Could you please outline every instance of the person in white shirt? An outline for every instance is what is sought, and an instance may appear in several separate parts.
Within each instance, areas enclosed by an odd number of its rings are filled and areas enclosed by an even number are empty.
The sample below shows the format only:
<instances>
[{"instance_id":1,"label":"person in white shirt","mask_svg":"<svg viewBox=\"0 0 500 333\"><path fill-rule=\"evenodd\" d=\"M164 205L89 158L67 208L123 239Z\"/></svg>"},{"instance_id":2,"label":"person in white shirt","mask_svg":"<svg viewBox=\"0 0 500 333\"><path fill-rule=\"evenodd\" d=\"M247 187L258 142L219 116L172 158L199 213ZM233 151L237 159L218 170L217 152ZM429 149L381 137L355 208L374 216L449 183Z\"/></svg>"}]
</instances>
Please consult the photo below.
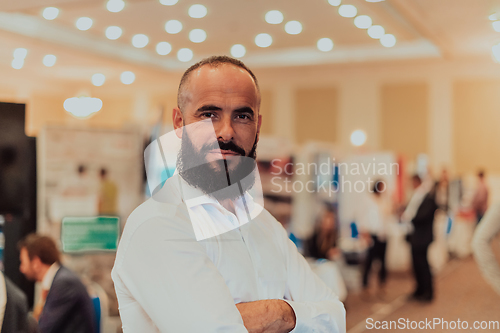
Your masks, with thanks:
<instances>
[{"instance_id":1,"label":"person in white shirt","mask_svg":"<svg viewBox=\"0 0 500 333\"><path fill-rule=\"evenodd\" d=\"M346 332L345 308L338 298L312 271L279 222L264 209L258 197L251 194L252 189L259 187L258 172L255 165L255 154L261 124L259 88L255 76L241 61L224 56L206 58L189 68L181 79L178 96L178 106L173 113L174 133L183 141L177 163L177 173L166 181L162 188L152 190L153 196L134 211L127 221L118 249L112 275L117 294L123 332Z\"/></svg>"}]
</instances>

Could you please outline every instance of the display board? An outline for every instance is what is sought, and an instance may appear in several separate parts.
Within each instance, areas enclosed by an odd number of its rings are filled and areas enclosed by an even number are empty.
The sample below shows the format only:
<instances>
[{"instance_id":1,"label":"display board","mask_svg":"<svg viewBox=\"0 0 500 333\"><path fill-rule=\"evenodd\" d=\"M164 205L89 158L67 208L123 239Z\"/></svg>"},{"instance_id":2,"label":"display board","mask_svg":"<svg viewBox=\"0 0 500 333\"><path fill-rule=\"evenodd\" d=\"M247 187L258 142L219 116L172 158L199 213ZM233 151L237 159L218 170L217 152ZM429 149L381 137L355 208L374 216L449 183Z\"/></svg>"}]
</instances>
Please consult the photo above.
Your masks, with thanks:
<instances>
[{"instance_id":1,"label":"display board","mask_svg":"<svg viewBox=\"0 0 500 333\"><path fill-rule=\"evenodd\" d=\"M110 217L100 216L98 217L64 217L61 226L61 236L62 250L66 253L97 252L105 251L106 252L115 252L117 248L120 232L120 222L118 217Z\"/></svg>"}]
</instances>

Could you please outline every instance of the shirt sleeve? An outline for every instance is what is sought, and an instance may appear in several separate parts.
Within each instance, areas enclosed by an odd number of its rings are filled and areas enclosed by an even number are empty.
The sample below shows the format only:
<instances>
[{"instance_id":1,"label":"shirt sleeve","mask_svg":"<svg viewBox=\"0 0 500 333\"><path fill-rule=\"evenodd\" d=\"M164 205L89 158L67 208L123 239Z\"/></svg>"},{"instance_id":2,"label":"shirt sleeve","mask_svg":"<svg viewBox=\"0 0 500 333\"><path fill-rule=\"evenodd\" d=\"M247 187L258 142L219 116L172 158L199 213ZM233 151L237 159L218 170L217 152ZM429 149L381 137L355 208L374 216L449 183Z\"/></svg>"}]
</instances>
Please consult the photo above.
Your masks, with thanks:
<instances>
[{"instance_id":1,"label":"shirt sleeve","mask_svg":"<svg viewBox=\"0 0 500 333\"><path fill-rule=\"evenodd\" d=\"M288 239L286 232L283 227L279 224L279 241L282 245L286 259L287 265L287 287L285 295L285 300L291 306L295 313L296 319L296 327L290 332L297 333L315 332L328 333L346 333L346 327L345 311L343 303L339 300L337 295L329 288L325 284L311 269L304 257L300 254L292 241Z\"/></svg>"},{"instance_id":2,"label":"shirt sleeve","mask_svg":"<svg viewBox=\"0 0 500 333\"><path fill-rule=\"evenodd\" d=\"M496 235L500 233L500 204L494 204L487 212L476 228L472 242L472 246L474 257L483 275L498 294L500 294L500 266L497 261L491 245L491 241Z\"/></svg>"},{"instance_id":3,"label":"shirt sleeve","mask_svg":"<svg viewBox=\"0 0 500 333\"><path fill-rule=\"evenodd\" d=\"M115 265L114 280L119 280L119 285L124 286L123 290L117 290L118 297L125 301L120 304L120 312L123 319L123 328L125 333L129 332L150 331L146 329L152 325L145 318L149 318L154 326L150 329L161 332L247 332L240 314L226 285L224 280L200 243L194 237L188 219L177 219L154 218L142 223L130 238L120 263ZM144 311L146 315L135 315Z\"/></svg>"}]
</instances>

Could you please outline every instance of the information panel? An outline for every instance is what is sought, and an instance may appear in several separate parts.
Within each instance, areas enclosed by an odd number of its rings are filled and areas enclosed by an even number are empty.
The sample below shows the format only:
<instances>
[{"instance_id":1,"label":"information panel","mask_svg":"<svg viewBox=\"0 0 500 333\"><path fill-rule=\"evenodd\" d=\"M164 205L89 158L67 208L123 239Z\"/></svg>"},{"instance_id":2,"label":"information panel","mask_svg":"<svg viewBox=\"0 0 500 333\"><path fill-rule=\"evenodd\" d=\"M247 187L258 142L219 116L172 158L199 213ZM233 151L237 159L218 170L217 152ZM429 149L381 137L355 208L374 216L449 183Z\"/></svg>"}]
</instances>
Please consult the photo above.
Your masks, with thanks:
<instances>
[{"instance_id":1,"label":"information panel","mask_svg":"<svg viewBox=\"0 0 500 333\"><path fill-rule=\"evenodd\" d=\"M118 217L110 217L100 216L98 217L67 217L63 218L61 228L61 240L64 253L87 252L116 251L120 233L120 225Z\"/></svg>"}]
</instances>

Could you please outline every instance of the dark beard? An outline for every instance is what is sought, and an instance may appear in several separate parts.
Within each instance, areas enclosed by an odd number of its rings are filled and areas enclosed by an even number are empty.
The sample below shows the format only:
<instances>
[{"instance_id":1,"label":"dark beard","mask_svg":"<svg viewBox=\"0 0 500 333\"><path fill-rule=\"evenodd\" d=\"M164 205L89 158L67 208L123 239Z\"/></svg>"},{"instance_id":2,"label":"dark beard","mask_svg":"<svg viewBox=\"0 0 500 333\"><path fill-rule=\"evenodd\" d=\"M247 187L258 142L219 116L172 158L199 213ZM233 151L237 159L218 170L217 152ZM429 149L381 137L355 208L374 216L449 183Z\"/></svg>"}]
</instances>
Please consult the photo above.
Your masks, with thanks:
<instances>
[{"instance_id":1,"label":"dark beard","mask_svg":"<svg viewBox=\"0 0 500 333\"><path fill-rule=\"evenodd\" d=\"M229 142L214 141L203 146L199 152L195 149L184 128L181 142L181 148L178 154L177 163L177 169L182 178L190 185L201 190L206 194L214 198L220 202L228 199L233 200L240 196L250 189L251 189L255 182L255 176L254 172L256 165L256 156L257 136L253 146L247 157L245 151L231 141ZM208 163L206 159L207 153L214 149L229 150L239 154L237 164L232 170L228 168L228 162L224 159L219 159L212 162ZM238 182L238 186L230 189L228 187Z\"/></svg>"}]
</instances>

